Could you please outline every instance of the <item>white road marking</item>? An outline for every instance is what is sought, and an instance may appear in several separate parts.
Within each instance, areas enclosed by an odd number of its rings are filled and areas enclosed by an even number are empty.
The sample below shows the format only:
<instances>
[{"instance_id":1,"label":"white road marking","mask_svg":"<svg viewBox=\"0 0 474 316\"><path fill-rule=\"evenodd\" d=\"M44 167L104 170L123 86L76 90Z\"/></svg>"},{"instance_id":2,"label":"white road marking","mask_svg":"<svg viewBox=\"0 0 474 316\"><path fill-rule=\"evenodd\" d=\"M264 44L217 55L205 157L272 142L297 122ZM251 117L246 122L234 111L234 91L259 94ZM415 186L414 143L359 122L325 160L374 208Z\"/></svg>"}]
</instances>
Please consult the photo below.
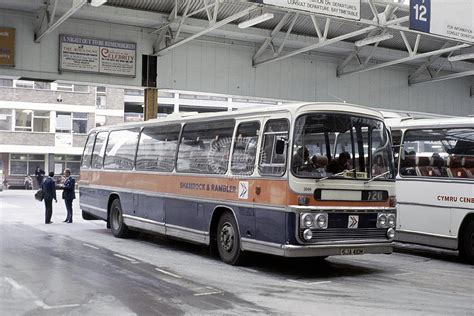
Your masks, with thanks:
<instances>
[{"instance_id":1,"label":"white road marking","mask_svg":"<svg viewBox=\"0 0 474 316\"><path fill-rule=\"evenodd\" d=\"M46 310L63 308L78 307L81 305L79 304L69 304L61 305L51 306L39 299L34 300L34 302L37 306L42 308ZM29 289L25 288L11 278L7 277L4 277L5 281L6 281L10 284L17 290L21 290L29 296L35 298L33 297L38 297L32 293Z\"/></svg>"},{"instance_id":2,"label":"white road marking","mask_svg":"<svg viewBox=\"0 0 474 316\"><path fill-rule=\"evenodd\" d=\"M174 274L165 270L157 268L154 269L157 270L157 271L170 276L177 278L182 278L182 277L176 274Z\"/></svg>"},{"instance_id":3,"label":"white road marking","mask_svg":"<svg viewBox=\"0 0 474 316\"><path fill-rule=\"evenodd\" d=\"M46 310L63 308L78 307L81 305L79 304L68 304L62 305L50 306L42 301L40 300L35 300L35 304L40 307Z\"/></svg>"},{"instance_id":4,"label":"white road marking","mask_svg":"<svg viewBox=\"0 0 474 316\"><path fill-rule=\"evenodd\" d=\"M101 249L97 247L89 244L83 243L84 246L98 250L99 249Z\"/></svg>"},{"instance_id":5,"label":"white road marking","mask_svg":"<svg viewBox=\"0 0 474 316\"><path fill-rule=\"evenodd\" d=\"M3 278L16 289L18 290L22 288L22 286L20 285L14 280L8 277Z\"/></svg>"},{"instance_id":6,"label":"white road marking","mask_svg":"<svg viewBox=\"0 0 474 316\"><path fill-rule=\"evenodd\" d=\"M132 263L138 263L138 261L132 258L131 258L117 254L112 254L115 256L126 260L131 262Z\"/></svg>"},{"instance_id":7,"label":"white road marking","mask_svg":"<svg viewBox=\"0 0 474 316\"><path fill-rule=\"evenodd\" d=\"M328 284L333 282L331 281L326 281L310 282L304 282L296 280L288 279L287 280L287 281L300 284L307 285L311 285Z\"/></svg>"},{"instance_id":8,"label":"white road marking","mask_svg":"<svg viewBox=\"0 0 474 316\"><path fill-rule=\"evenodd\" d=\"M244 268L242 267L239 269L254 273L258 273L258 271L253 269L248 268Z\"/></svg>"},{"instance_id":9,"label":"white road marking","mask_svg":"<svg viewBox=\"0 0 474 316\"><path fill-rule=\"evenodd\" d=\"M223 292L219 290L209 286L205 287L200 287L192 289L193 291L197 291L198 292L202 290L206 290L206 292L196 293L192 294L195 296L202 296L218 294L222 294Z\"/></svg>"},{"instance_id":10,"label":"white road marking","mask_svg":"<svg viewBox=\"0 0 474 316\"><path fill-rule=\"evenodd\" d=\"M224 292L218 291L213 291L213 292L197 293L194 294L194 296L204 296L209 295L220 294Z\"/></svg>"},{"instance_id":11,"label":"white road marking","mask_svg":"<svg viewBox=\"0 0 474 316\"><path fill-rule=\"evenodd\" d=\"M415 274L415 272L405 272L403 273L396 274L394 275L399 276L410 275Z\"/></svg>"}]
</instances>

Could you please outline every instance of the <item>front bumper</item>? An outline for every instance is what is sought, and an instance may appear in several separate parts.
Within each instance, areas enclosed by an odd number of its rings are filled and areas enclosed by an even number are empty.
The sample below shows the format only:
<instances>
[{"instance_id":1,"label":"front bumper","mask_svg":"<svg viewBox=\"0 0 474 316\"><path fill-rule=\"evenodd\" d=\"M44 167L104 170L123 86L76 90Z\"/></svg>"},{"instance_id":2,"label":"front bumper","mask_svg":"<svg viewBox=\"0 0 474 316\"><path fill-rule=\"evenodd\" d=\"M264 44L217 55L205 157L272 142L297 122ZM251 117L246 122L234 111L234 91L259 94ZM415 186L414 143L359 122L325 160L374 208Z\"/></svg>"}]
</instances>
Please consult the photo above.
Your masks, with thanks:
<instances>
[{"instance_id":1,"label":"front bumper","mask_svg":"<svg viewBox=\"0 0 474 316\"><path fill-rule=\"evenodd\" d=\"M366 254L390 254L393 250L393 242L367 243L349 243L339 244L309 245L283 245L272 243L258 241L245 238L242 238L242 250L260 252L274 255L288 257L315 257L341 255L344 250L356 250L355 253Z\"/></svg>"}]
</instances>

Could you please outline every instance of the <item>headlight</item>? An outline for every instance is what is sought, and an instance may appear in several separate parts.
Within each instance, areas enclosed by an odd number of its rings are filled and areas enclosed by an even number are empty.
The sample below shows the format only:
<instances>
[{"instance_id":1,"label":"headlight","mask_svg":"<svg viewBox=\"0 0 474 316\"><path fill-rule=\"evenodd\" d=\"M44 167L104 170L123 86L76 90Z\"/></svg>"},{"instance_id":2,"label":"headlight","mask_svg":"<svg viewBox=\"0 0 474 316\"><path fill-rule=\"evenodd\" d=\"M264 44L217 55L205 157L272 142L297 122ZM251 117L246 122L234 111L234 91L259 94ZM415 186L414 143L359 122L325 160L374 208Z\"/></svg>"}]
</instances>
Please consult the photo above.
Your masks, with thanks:
<instances>
[{"instance_id":1,"label":"headlight","mask_svg":"<svg viewBox=\"0 0 474 316\"><path fill-rule=\"evenodd\" d=\"M308 228L312 226L314 221L313 216L311 214L307 213L302 216L302 220L304 227L306 227Z\"/></svg>"},{"instance_id":2,"label":"headlight","mask_svg":"<svg viewBox=\"0 0 474 316\"><path fill-rule=\"evenodd\" d=\"M387 218L386 214L379 214L377 221L379 227L385 227L387 224Z\"/></svg>"},{"instance_id":3,"label":"headlight","mask_svg":"<svg viewBox=\"0 0 474 316\"><path fill-rule=\"evenodd\" d=\"M325 213L316 215L315 220L315 222L318 228L327 228L327 214L323 214Z\"/></svg>"},{"instance_id":4,"label":"headlight","mask_svg":"<svg viewBox=\"0 0 474 316\"><path fill-rule=\"evenodd\" d=\"M387 231L387 236L389 239L393 239L395 236L395 230L393 228L389 228Z\"/></svg>"},{"instance_id":5,"label":"headlight","mask_svg":"<svg viewBox=\"0 0 474 316\"><path fill-rule=\"evenodd\" d=\"M395 227L396 223L396 218L394 214L389 214L387 218L388 224L391 227Z\"/></svg>"},{"instance_id":6,"label":"headlight","mask_svg":"<svg viewBox=\"0 0 474 316\"><path fill-rule=\"evenodd\" d=\"M303 236L306 241L308 241L312 239L313 234L311 230L310 229L306 229L303 233Z\"/></svg>"}]
</instances>

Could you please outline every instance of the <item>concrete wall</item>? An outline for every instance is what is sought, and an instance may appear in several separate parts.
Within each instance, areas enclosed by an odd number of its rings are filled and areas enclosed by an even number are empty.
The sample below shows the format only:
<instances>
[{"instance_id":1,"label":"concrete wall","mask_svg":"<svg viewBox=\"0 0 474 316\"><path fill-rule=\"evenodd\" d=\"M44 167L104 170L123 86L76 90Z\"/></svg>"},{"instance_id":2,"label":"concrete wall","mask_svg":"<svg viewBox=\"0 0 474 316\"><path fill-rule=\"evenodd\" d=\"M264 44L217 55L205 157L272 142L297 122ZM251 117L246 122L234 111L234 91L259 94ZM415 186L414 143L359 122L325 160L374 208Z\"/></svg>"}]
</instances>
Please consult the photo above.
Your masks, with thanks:
<instances>
[{"instance_id":1,"label":"concrete wall","mask_svg":"<svg viewBox=\"0 0 474 316\"><path fill-rule=\"evenodd\" d=\"M72 92L62 91L44 90L32 89L18 88L0 87L0 100L41 103L57 103L58 96L61 96L61 103L65 104L84 105L95 105L95 93L92 93L93 86L90 93Z\"/></svg>"},{"instance_id":2,"label":"concrete wall","mask_svg":"<svg viewBox=\"0 0 474 316\"><path fill-rule=\"evenodd\" d=\"M408 86L408 75L415 70L406 66L390 67L358 74L354 74L336 78L336 68L341 59L312 55L301 55L253 68L251 61L256 48L222 43L213 43L206 41L195 41L178 48L158 59L158 84L160 88L180 89L198 91L209 91L217 93L307 101L336 101L340 99L348 102L372 107L453 115L465 115L474 114L474 101L469 92L473 80L468 78Z\"/></svg>"},{"instance_id":3,"label":"concrete wall","mask_svg":"<svg viewBox=\"0 0 474 316\"><path fill-rule=\"evenodd\" d=\"M16 11L2 10L0 14L0 26L16 28L15 68L0 68L0 75L58 80L73 82L84 82L117 85L140 86L141 82L141 55L152 53L153 36L140 28L88 20L68 19L57 29L52 32L39 43L34 43L34 29L36 20L33 15ZM92 38L116 40L128 42L133 42L137 44L137 52L136 77L124 77L101 74L94 74L67 72L59 73L58 69L59 59L59 34L75 35Z\"/></svg>"}]
</instances>

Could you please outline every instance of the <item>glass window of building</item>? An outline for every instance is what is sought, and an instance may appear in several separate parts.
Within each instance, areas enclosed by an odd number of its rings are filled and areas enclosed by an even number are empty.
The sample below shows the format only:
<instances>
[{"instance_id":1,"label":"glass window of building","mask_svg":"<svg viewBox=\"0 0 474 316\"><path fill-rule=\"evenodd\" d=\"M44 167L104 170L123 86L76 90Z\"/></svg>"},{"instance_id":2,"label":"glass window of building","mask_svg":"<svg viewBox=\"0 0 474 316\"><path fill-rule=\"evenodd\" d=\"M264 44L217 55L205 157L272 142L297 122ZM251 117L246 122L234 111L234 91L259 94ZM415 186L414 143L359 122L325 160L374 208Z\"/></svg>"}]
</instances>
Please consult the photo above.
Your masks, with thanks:
<instances>
[{"instance_id":1,"label":"glass window of building","mask_svg":"<svg viewBox=\"0 0 474 316\"><path fill-rule=\"evenodd\" d=\"M34 84L34 89L43 90L50 90L51 88L51 84L52 83L48 82L35 81Z\"/></svg>"},{"instance_id":2,"label":"glass window of building","mask_svg":"<svg viewBox=\"0 0 474 316\"><path fill-rule=\"evenodd\" d=\"M11 131L12 129L12 110L10 109L0 109L0 130L7 131Z\"/></svg>"},{"instance_id":3,"label":"glass window of building","mask_svg":"<svg viewBox=\"0 0 474 316\"><path fill-rule=\"evenodd\" d=\"M105 109L106 107L106 99L107 91L106 87L102 86L98 86L97 88L96 86L96 108L99 109Z\"/></svg>"},{"instance_id":4,"label":"glass window of building","mask_svg":"<svg viewBox=\"0 0 474 316\"><path fill-rule=\"evenodd\" d=\"M21 110L21 109L15 111L15 131L32 131L32 119L33 111L31 110Z\"/></svg>"},{"instance_id":5,"label":"glass window of building","mask_svg":"<svg viewBox=\"0 0 474 316\"><path fill-rule=\"evenodd\" d=\"M73 133L80 134L85 134L87 133L87 129L88 113L73 113L73 122L72 120L73 126Z\"/></svg>"},{"instance_id":6,"label":"glass window of building","mask_svg":"<svg viewBox=\"0 0 474 316\"><path fill-rule=\"evenodd\" d=\"M74 92L87 93L89 92L89 86L87 85L79 85L75 84L73 88L74 88Z\"/></svg>"},{"instance_id":7,"label":"glass window of building","mask_svg":"<svg viewBox=\"0 0 474 316\"><path fill-rule=\"evenodd\" d=\"M48 111L34 111L33 114L33 131L36 132L50 132L50 112Z\"/></svg>"},{"instance_id":8,"label":"glass window of building","mask_svg":"<svg viewBox=\"0 0 474 316\"><path fill-rule=\"evenodd\" d=\"M13 80L11 79L0 79L0 87L13 87Z\"/></svg>"},{"instance_id":9,"label":"glass window of building","mask_svg":"<svg viewBox=\"0 0 474 316\"><path fill-rule=\"evenodd\" d=\"M55 161L55 169L54 167L55 174L62 174L66 168L70 169L72 175L79 175L81 155L55 155L54 159Z\"/></svg>"},{"instance_id":10,"label":"glass window of building","mask_svg":"<svg viewBox=\"0 0 474 316\"><path fill-rule=\"evenodd\" d=\"M72 126L71 117L71 113L67 112L57 112L56 115L56 132L59 133L71 133Z\"/></svg>"},{"instance_id":11,"label":"glass window of building","mask_svg":"<svg viewBox=\"0 0 474 316\"><path fill-rule=\"evenodd\" d=\"M74 91L74 86L72 84L62 83L57 83L57 90L60 91L68 91L70 92Z\"/></svg>"},{"instance_id":12,"label":"glass window of building","mask_svg":"<svg viewBox=\"0 0 474 316\"><path fill-rule=\"evenodd\" d=\"M34 87L34 81L18 80L14 80L14 84L16 88L20 88L33 89Z\"/></svg>"},{"instance_id":13,"label":"glass window of building","mask_svg":"<svg viewBox=\"0 0 474 316\"><path fill-rule=\"evenodd\" d=\"M10 175L24 175L28 174L30 175L34 174L36 167L40 167L41 169L45 170L45 155L41 154L31 154L11 153L10 156Z\"/></svg>"}]
</instances>

